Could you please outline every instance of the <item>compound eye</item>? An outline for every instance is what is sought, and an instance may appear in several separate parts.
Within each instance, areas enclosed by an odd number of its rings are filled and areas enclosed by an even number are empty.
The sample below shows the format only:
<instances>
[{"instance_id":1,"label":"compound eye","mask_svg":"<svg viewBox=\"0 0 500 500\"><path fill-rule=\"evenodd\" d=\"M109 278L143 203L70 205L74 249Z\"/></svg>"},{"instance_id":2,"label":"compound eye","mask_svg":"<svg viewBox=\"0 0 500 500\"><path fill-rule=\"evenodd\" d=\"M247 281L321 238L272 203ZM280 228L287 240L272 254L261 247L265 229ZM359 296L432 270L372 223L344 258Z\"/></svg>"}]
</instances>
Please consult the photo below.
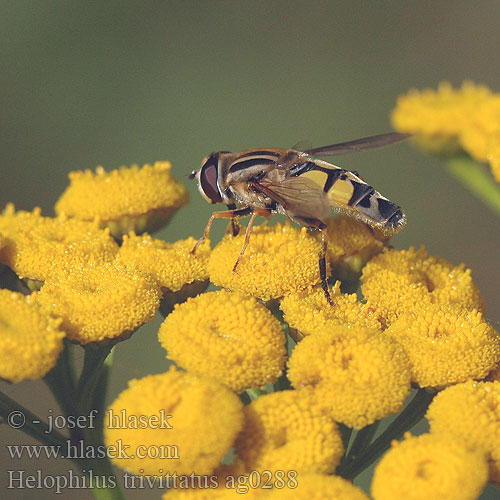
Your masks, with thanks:
<instances>
[{"instance_id":1,"label":"compound eye","mask_svg":"<svg viewBox=\"0 0 500 500\"><path fill-rule=\"evenodd\" d=\"M200 178L200 184L203 191L206 196L210 199L212 203L217 203L222 202L222 198L220 194L219 189L217 185L218 171L217 167L218 159L216 155L211 155L208 159L204 164L201 169Z\"/></svg>"}]
</instances>

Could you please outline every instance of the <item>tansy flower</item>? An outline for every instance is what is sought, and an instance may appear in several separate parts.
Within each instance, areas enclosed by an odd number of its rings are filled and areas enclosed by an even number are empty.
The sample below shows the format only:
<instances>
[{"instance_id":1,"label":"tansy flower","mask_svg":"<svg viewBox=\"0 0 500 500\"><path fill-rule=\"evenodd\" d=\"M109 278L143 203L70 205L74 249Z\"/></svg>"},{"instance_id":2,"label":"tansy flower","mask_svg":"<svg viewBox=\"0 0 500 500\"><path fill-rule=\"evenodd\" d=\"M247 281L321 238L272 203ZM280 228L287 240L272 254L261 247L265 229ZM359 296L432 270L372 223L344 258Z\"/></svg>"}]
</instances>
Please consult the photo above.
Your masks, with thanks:
<instances>
[{"instance_id":1,"label":"tansy flower","mask_svg":"<svg viewBox=\"0 0 500 500\"><path fill-rule=\"evenodd\" d=\"M496 181L500 183L500 137L491 145L489 153L489 158L488 158L492 172L496 180Z\"/></svg>"},{"instance_id":2,"label":"tansy flower","mask_svg":"<svg viewBox=\"0 0 500 500\"><path fill-rule=\"evenodd\" d=\"M410 374L408 361L401 348L396 342L377 331L359 327L330 326L326 329L304 338L293 350L288 365L288 376L294 388L312 387L318 401L336 421L353 428L360 429L390 414L400 410L410 388Z\"/></svg>"},{"instance_id":3,"label":"tansy flower","mask_svg":"<svg viewBox=\"0 0 500 500\"><path fill-rule=\"evenodd\" d=\"M330 294L335 305L333 309L327 302L322 287L317 286L285 296L279 304L284 314L284 319L288 323L290 333L298 340L317 331L323 330L331 325L345 325L362 326L381 330L381 324L374 314L371 305L362 303L357 300L356 294L345 294L340 291L340 283L338 280L330 290Z\"/></svg>"},{"instance_id":4,"label":"tansy flower","mask_svg":"<svg viewBox=\"0 0 500 500\"><path fill-rule=\"evenodd\" d=\"M61 320L51 318L44 314L39 305L29 297L1 288L0 293L0 377L11 382L41 378L55 366L59 355L63 347L63 339L65 335L59 328Z\"/></svg>"},{"instance_id":5,"label":"tansy flower","mask_svg":"<svg viewBox=\"0 0 500 500\"><path fill-rule=\"evenodd\" d=\"M274 382L281 375L285 359L285 334L278 320L262 305L252 298L245 298L237 293L232 294L223 290L203 294L180 305L176 305L175 310L166 318L159 331L159 340L167 351L168 357L184 368L194 373L212 377L237 392Z\"/></svg>"},{"instance_id":6,"label":"tansy flower","mask_svg":"<svg viewBox=\"0 0 500 500\"><path fill-rule=\"evenodd\" d=\"M27 224L21 223L15 231L12 227L8 232L9 240L1 255L2 261L14 270L20 278L38 282L42 282L48 279L55 279L62 273L74 269L86 269L99 264L112 261L118 251L118 246L109 234L109 230L104 231L98 228L97 224L63 217L51 218L33 214L21 216L18 221L26 218Z\"/></svg>"},{"instance_id":7,"label":"tansy flower","mask_svg":"<svg viewBox=\"0 0 500 500\"><path fill-rule=\"evenodd\" d=\"M479 379L484 378L488 373L500 360L500 335L490 324L485 321L481 313L456 307L444 306L437 304L423 305L400 315L399 319L395 321L385 333L393 337L404 349L410 360L411 366L412 380L422 387L440 387L474 378Z\"/></svg>"},{"instance_id":8,"label":"tansy flower","mask_svg":"<svg viewBox=\"0 0 500 500\"><path fill-rule=\"evenodd\" d=\"M146 273L156 280L161 288L165 298L168 302L167 311L177 302L182 302L189 296L193 296L205 290L208 285L208 276L207 265L210 252L210 244L206 242L198 248L195 254L190 253L197 242L193 237L184 240L180 240L174 243L168 243L145 234L138 236L131 232L130 236L125 235L116 260L126 266Z\"/></svg>"},{"instance_id":9,"label":"tansy flower","mask_svg":"<svg viewBox=\"0 0 500 500\"><path fill-rule=\"evenodd\" d=\"M15 234L22 230L26 231L30 228L38 224L41 219L41 209L38 207L34 208L32 212L22 211L16 211L14 204L8 203L5 208L0 214L0 231L4 236L8 237L13 234Z\"/></svg>"},{"instance_id":10,"label":"tansy flower","mask_svg":"<svg viewBox=\"0 0 500 500\"><path fill-rule=\"evenodd\" d=\"M318 261L322 243L319 237L305 228L300 229L292 227L288 222L284 225L256 227L252 232L248 246L238 265L236 272L232 271L244 243L244 227L237 237L227 236L215 247L211 254L208 266L211 281L216 285L257 297L265 301L282 297L291 292L303 289L320 281Z\"/></svg>"},{"instance_id":11,"label":"tansy flower","mask_svg":"<svg viewBox=\"0 0 500 500\"><path fill-rule=\"evenodd\" d=\"M153 166L145 164L141 169L136 165L129 168L125 167L106 173L102 167L98 167L95 174L89 170L69 173L70 185L61 196L55 206L56 214L65 213L70 216L85 220L94 220L97 216L103 225L109 227L113 236L118 238L131 231L140 232L156 230L165 225L177 210L188 202L188 194L185 188L173 178L170 172L171 166L170 162L156 162Z\"/></svg>"},{"instance_id":12,"label":"tansy flower","mask_svg":"<svg viewBox=\"0 0 500 500\"><path fill-rule=\"evenodd\" d=\"M371 491L374 500L399 500L403 498L409 500L435 499L474 500L479 496L487 481L488 469L484 455L479 451L471 449L460 439L430 434L426 434L416 437L406 434L403 442L394 441L391 449L385 454L375 470Z\"/></svg>"},{"instance_id":13,"label":"tansy flower","mask_svg":"<svg viewBox=\"0 0 500 500\"><path fill-rule=\"evenodd\" d=\"M242 461L248 473L253 470L289 471L294 470L300 473L315 472L333 472L339 463L344 451L340 433L334 421L323 413L310 391L298 391L286 390L262 396L244 408L245 418L243 428L235 443L236 454Z\"/></svg>"},{"instance_id":14,"label":"tansy flower","mask_svg":"<svg viewBox=\"0 0 500 500\"><path fill-rule=\"evenodd\" d=\"M474 447L486 453L490 463L490 469L491 479L499 483L500 479L500 382L496 381L490 382L476 382L471 380L464 383L451 386L437 394L430 405L426 415L430 425L430 433L446 436L455 436L464 440L470 447Z\"/></svg>"},{"instance_id":15,"label":"tansy flower","mask_svg":"<svg viewBox=\"0 0 500 500\"><path fill-rule=\"evenodd\" d=\"M108 409L105 433L105 442L109 450L109 446L130 446L128 458L118 456L114 457L115 464L122 468L137 474L151 475L180 474L210 475L222 458L227 453L242 425L243 419L242 404L237 396L228 389L212 380L199 378L189 373L178 371L172 367L168 372L130 381L127 389L121 393ZM141 426L133 425L134 420L147 422ZM125 417L126 423L114 422Z\"/></svg>"},{"instance_id":16,"label":"tansy flower","mask_svg":"<svg viewBox=\"0 0 500 500\"><path fill-rule=\"evenodd\" d=\"M442 82L436 91L432 89L425 89L421 91L413 89L406 95L398 97L397 105L392 114L392 123L397 131L415 134L417 144L423 149L433 153L451 154L460 149L458 138L479 106L490 98L491 92L487 87L473 84L472 82L464 82L461 88L456 90L447 82Z\"/></svg>"},{"instance_id":17,"label":"tansy flower","mask_svg":"<svg viewBox=\"0 0 500 500\"><path fill-rule=\"evenodd\" d=\"M375 236L374 230L370 228L364 223L353 218L341 215L327 220L328 248L328 259L334 263L334 271L340 280L357 277L365 263L372 257L381 251L384 246L383 241Z\"/></svg>"},{"instance_id":18,"label":"tansy flower","mask_svg":"<svg viewBox=\"0 0 500 500\"><path fill-rule=\"evenodd\" d=\"M70 339L81 344L94 342L122 340L129 337L139 326L152 319L159 305L160 291L155 282L139 271L126 270L113 265L101 265L85 269L75 269L70 273L53 281L47 281L37 295L37 300L55 315L64 319L62 325Z\"/></svg>"},{"instance_id":19,"label":"tansy flower","mask_svg":"<svg viewBox=\"0 0 500 500\"><path fill-rule=\"evenodd\" d=\"M478 289L472 281L470 270L465 268L464 264L456 266L441 258L429 255L423 246L416 250L412 247L408 250L399 251L394 249L387 250L370 260L363 269L361 278L362 284L362 291L365 298L372 303L377 315L384 317L388 324L396 320L400 313L422 308L424 304L454 304L467 309L484 310L484 303Z\"/></svg>"}]
</instances>

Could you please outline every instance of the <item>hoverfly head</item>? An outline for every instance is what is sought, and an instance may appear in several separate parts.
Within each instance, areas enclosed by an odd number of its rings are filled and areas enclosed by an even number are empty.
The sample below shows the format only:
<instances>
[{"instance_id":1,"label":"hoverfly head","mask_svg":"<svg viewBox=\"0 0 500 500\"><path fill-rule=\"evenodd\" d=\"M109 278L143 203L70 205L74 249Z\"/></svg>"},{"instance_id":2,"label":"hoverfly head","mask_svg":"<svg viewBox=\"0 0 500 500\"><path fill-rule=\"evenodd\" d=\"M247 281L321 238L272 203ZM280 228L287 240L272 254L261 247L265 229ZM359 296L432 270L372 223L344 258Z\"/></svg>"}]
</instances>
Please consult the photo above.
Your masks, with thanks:
<instances>
[{"instance_id":1,"label":"hoverfly head","mask_svg":"<svg viewBox=\"0 0 500 500\"><path fill-rule=\"evenodd\" d=\"M205 158L202 163L200 170L194 172L190 175L190 179L196 177L198 180L198 188L200 193L208 202L213 204L222 202L222 196L218 182L219 171L218 167L219 161L219 153L213 153Z\"/></svg>"}]
</instances>

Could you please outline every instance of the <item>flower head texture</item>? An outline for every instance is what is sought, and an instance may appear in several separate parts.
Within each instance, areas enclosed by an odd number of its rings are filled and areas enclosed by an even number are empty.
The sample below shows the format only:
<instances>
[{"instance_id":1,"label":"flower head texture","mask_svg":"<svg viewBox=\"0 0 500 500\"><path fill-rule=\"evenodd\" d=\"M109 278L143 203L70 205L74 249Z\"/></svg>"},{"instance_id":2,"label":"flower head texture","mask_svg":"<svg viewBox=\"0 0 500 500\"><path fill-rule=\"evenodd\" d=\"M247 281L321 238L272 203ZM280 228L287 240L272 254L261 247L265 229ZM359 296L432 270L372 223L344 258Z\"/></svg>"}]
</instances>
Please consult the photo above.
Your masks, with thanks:
<instances>
[{"instance_id":1,"label":"flower head texture","mask_svg":"<svg viewBox=\"0 0 500 500\"><path fill-rule=\"evenodd\" d=\"M252 231L249 244L235 272L233 268L240 253L244 240L244 230L237 237L227 236L215 247L211 254L208 266L211 281L216 285L220 286L268 301L272 299L280 298L288 293L306 288L319 282L320 278L318 263L318 257L321 250L321 241L317 236L304 228L300 229L293 227L288 222L284 225L266 226L257 227Z\"/></svg>"},{"instance_id":2,"label":"flower head texture","mask_svg":"<svg viewBox=\"0 0 500 500\"><path fill-rule=\"evenodd\" d=\"M106 173L102 167L98 167L95 173L89 170L73 172L69 174L70 184L56 204L56 214L65 213L69 216L85 220L94 220L97 216L103 225L110 227L112 234L118 237L132 230L139 232L156 230L166 224L175 211L188 202L188 191L171 176L171 164L167 162L158 162L153 165L144 165L141 169L136 165L129 168L125 167Z\"/></svg>"},{"instance_id":3,"label":"flower head texture","mask_svg":"<svg viewBox=\"0 0 500 500\"><path fill-rule=\"evenodd\" d=\"M175 309L165 320L160 329L159 338L169 357L182 367L196 374L212 377L237 392L274 382L282 373L285 360L285 334L278 320L261 304L252 298L246 298L238 293L223 291L209 292L187 300L184 304L176 305Z\"/></svg>"},{"instance_id":4,"label":"flower head texture","mask_svg":"<svg viewBox=\"0 0 500 500\"><path fill-rule=\"evenodd\" d=\"M101 230L96 223L81 221L64 217L48 218L35 213L30 215L24 214L10 217L12 225L7 229L8 241L1 255L2 261L14 270L20 278L27 278L43 282L49 279L56 279L60 274L73 269L84 269L103 263L112 261L118 251L118 246L110 235L108 230Z\"/></svg>"},{"instance_id":5,"label":"flower head texture","mask_svg":"<svg viewBox=\"0 0 500 500\"><path fill-rule=\"evenodd\" d=\"M462 439L470 446L485 452L490 462L492 480L500 484L500 382L496 381L490 382L478 382L470 380L464 383L451 386L437 394L428 409L426 416L429 422L431 433L447 436L451 435Z\"/></svg>"},{"instance_id":6,"label":"flower head texture","mask_svg":"<svg viewBox=\"0 0 500 500\"><path fill-rule=\"evenodd\" d=\"M60 328L61 320L50 318L32 298L1 288L0 293L0 377L11 382L41 378L53 368L63 347L64 332Z\"/></svg>"},{"instance_id":7,"label":"flower head texture","mask_svg":"<svg viewBox=\"0 0 500 500\"><path fill-rule=\"evenodd\" d=\"M340 461L344 450L339 430L333 420L322 413L322 409L315 401L311 391L301 391L286 390L262 396L244 408L245 418L243 428L237 439L235 446L237 455L242 461L247 471L258 470L294 470L300 473L315 472L333 472Z\"/></svg>"},{"instance_id":8,"label":"flower head texture","mask_svg":"<svg viewBox=\"0 0 500 500\"><path fill-rule=\"evenodd\" d=\"M440 257L430 256L422 245L417 251L413 248L399 251L394 249L387 250L371 259L363 269L361 278L362 284L362 291L365 298L372 303L378 316L385 317L385 321L389 324L396 320L400 313L422 308L423 304L453 304L468 309L484 310L484 303L479 291L472 280L470 270L465 268L463 264L456 266Z\"/></svg>"},{"instance_id":9,"label":"flower head texture","mask_svg":"<svg viewBox=\"0 0 500 500\"><path fill-rule=\"evenodd\" d=\"M185 240L180 240L174 243L168 243L145 234L138 236L131 232L130 236L125 235L118 254L117 260L127 266L141 271L153 277L165 292L178 292L184 285L199 281L204 281L208 280L207 264L210 253L210 247L208 242L199 247L195 254L190 253L197 241L192 237Z\"/></svg>"},{"instance_id":10,"label":"flower head texture","mask_svg":"<svg viewBox=\"0 0 500 500\"><path fill-rule=\"evenodd\" d=\"M384 456L376 468L371 489L374 500L399 500L403 498L410 500L434 499L475 500L479 496L487 481L488 475L488 467L484 456L481 452L469 448L462 440L445 436L430 434L426 434L416 437L407 434L403 442L393 442L393 446Z\"/></svg>"},{"instance_id":11,"label":"flower head texture","mask_svg":"<svg viewBox=\"0 0 500 500\"><path fill-rule=\"evenodd\" d=\"M335 305L333 309L327 302L321 286L317 286L287 295L280 301L280 307L284 314L284 318L290 329L296 330L298 339L324 329L331 325L350 325L378 329L382 328L380 321L373 313L373 309L370 304L364 304L358 301L356 294L345 294L340 291L340 282L338 281L330 290L330 294Z\"/></svg>"},{"instance_id":12,"label":"flower head texture","mask_svg":"<svg viewBox=\"0 0 500 500\"><path fill-rule=\"evenodd\" d=\"M118 446L120 442L131 447L128 458L117 456L114 460L115 464L122 468L137 474L154 475L163 475L169 473L202 475L211 473L229 449L242 426L243 418L242 405L237 396L228 389L212 380L199 378L189 373L178 371L172 367L168 372L130 381L128 386L111 405L108 411L110 416L105 432L105 441L107 446ZM128 425L112 425L112 416L125 416ZM152 424L139 428L131 423L141 417ZM166 425L157 425L166 421Z\"/></svg>"},{"instance_id":13,"label":"flower head texture","mask_svg":"<svg viewBox=\"0 0 500 500\"><path fill-rule=\"evenodd\" d=\"M288 376L294 388L299 389L312 387L318 401L335 420L353 428L359 429L401 409L410 388L410 370L409 363L401 347L394 341L375 330L358 327L349 328L340 326L331 326L325 330L306 337L295 347L289 360Z\"/></svg>"},{"instance_id":14,"label":"flower head texture","mask_svg":"<svg viewBox=\"0 0 500 500\"><path fill-rule=\"evenodd\" d=\"M81 344L87 344L93 342L117 341L128 337L142 324L152 319L159 305L160 291L156 283L143 273L129 270L113 265L108 264L86 269L77 269L56 280L46 282L37 296L39 302L55 315L63 319L62 326L70 339Z\"/></svg>"},{"instance_id":15,"label":"flower head texture","mask_svg":"<svg viewBox=\"0 0 500 500\"><path fill-rule=\"evenodd\" d=\"M390 327L386 333L395 339L404 349L411 363L412 380L421 387L440 387L474 378L478 379L483 378L493 369L500 360L500 335L483 317L481 313L474 310L470 311L462 308L429 304L402 314Z\"/></svg>"}]
</instances>

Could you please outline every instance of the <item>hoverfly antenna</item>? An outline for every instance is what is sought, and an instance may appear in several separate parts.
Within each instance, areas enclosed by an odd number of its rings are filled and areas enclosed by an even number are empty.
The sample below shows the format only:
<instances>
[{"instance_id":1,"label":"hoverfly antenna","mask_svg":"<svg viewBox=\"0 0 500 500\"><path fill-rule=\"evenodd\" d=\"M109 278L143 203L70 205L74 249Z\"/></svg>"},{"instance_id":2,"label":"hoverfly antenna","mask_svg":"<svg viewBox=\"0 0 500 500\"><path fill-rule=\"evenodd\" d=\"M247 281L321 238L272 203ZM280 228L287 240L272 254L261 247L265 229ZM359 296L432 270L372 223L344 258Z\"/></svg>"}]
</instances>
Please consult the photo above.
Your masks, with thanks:
<instances>
[{"instance_id":1,"label":"hoverfly antenna","mask_svg":"<svg viewBox=\"0 0 500 500\"><path fill-rule=\"evenodd\" d=\"M196 176L197 172L198 171L194 170L188 175L190 176L188 176L190 180L193 180Z\"/></svg>"}]
</instances>

